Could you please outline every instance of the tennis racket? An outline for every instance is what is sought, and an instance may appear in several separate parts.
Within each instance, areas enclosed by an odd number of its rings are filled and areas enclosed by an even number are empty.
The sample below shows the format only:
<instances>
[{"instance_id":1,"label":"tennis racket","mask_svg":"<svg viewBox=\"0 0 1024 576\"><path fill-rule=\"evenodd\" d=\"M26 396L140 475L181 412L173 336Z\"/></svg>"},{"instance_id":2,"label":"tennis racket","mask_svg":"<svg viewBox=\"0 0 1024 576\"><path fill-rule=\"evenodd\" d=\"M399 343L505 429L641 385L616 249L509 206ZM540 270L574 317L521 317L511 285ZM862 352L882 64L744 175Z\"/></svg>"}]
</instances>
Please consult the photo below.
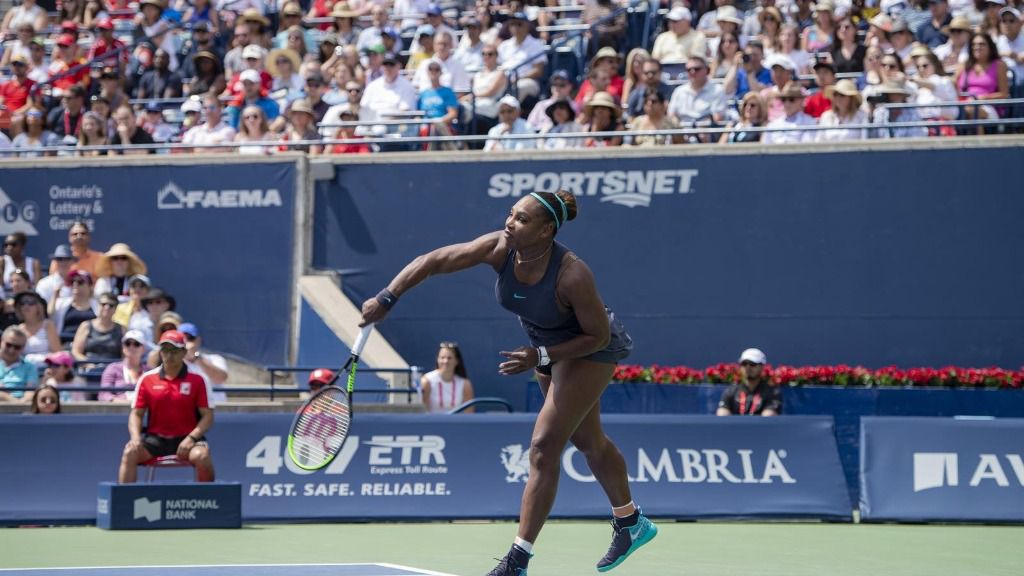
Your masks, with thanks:
<instances>
[{"instance_id":1,"label":"tennis racket","mask_svg":"<svg viewBox=\"0 0 1024 576\"><path fill-rule=\"evenodd\" d=\"M358 361L365 343L374 325L370 324L361 329L345 364L328 384L310 398L298 411L293 421L288 437L287 449L289 457L299 467L305 470L318 470L327 466L338 454L348 435L352 417L352 397ZM347 371L347 387L343 389L335 385L338 378Z\"/></svg>"}]
</instances>

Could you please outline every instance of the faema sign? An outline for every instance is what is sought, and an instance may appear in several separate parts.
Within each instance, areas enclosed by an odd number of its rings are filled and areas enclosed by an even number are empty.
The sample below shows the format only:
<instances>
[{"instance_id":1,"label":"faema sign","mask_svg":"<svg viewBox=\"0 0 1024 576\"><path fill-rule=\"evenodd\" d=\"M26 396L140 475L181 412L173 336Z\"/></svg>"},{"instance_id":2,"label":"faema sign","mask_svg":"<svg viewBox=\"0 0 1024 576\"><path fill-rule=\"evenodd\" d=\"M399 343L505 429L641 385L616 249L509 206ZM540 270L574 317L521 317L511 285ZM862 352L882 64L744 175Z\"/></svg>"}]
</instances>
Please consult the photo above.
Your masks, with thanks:
<instances>
[{"instance_id":1,"label":"faema sign","mask_svg":"<svg viewBox=\"0 0 1024 576\"><path fill-rule=\"evenodd\" d=\"M196 209L264 208L282 207L283 203L280 192L276 189L236 189L184 190L173 181L168 183L157 191L157 208L161 210Z\"/></svg>"},{"instance_id":2,"label":"faema sign","mask_svg":"<svg viewBox=\"0 0 1024 576\"><path fill-rule=\"evenodd\" d=\"M665 170L636 170L535 172L499 172L492 175L488 183L488 195L493 198L516 198L537 190L553 190L564 189L578 196L599 198L601 202L607 202L627 207L649 207L654 197L660 195L691 194L695 191L693 186L699 171L695 169L669 169Z\"/></svg>"},{"instance_id":3,"label":"faema sign","mask_svg":"<svg viewBox=\"0 0 1024 576\"><path fill-rule=\"evenodd\" d=\"M892 520L1024 521L1024 456L1017 441L1024 433L1024 419L966 420L947 418L861 418L861 509L865 519Z\"/></svg>"}]
</instances>

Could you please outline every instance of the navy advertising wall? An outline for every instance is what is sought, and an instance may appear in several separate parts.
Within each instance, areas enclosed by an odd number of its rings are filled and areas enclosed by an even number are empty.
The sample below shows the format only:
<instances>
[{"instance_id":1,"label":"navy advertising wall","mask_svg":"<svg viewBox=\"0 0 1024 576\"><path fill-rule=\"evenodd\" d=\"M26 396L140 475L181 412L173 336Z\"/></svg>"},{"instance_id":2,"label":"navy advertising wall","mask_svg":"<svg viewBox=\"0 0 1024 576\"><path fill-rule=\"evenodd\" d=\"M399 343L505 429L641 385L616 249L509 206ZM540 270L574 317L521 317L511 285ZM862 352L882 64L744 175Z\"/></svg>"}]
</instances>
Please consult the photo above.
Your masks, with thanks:
<instances>
[{"instance_id":1,"label":"navy advertising wall","mask_svg":"<svg viewBox=\"0 0 1024 576\"><path fill-rule=\"evenodd\" d=\"M900 418L866 417L861 420L860 512L864 521L941 521L1024 522L1024 454L1019 443L1024 433L1024 419L971 420L939 418Z\"/></svg>"},{"instance_id":2,"label":"navy advertising wall","mask_svg":"<svg viewBox=\"0 0 1024 576\"><path fill-rule=\"evenodd\" d=\"M518 515L520 496L529 473L528 452L534 415L362 415L338 457L323 471L309 472L294 467L284 450L291 414L227 414L219 415L209 438L219 481L242 483L242 513L245 520L291 519L432 518L513 518ZM651 516L690 518L727 516L806 517L849 520L852 512L828 416L727 420L711 417L613 415L604 419L608 433L616 439L626 461L636 499ZM0 461L21 463L0 475L0 523L57 520L90 521L96 517L97 483L115 479L121 448L126 440L125 416L68 415L54 418L0 415L0 438L19 436L24 441L0 443ZM562 454L561 490L552 515L564 517L608 517L608 501L581 454L570 446ZM160 481L188 478L188 470L159 470ZM70 436L78 439L77 450L60 450ZM57 460L37 458L37 454L62 453Z\"/></svg>"},{"instance_id":3,"label":"navy advertising wall","mask_svg":"<svg viewBox=\"0 0 1024 576\"><path fill-rule=\"evenodd\" d=\"M315 199L314 266L349 271L342 286L358 302L377 293L410 259L437 246L468 240L501 227L511 204L533 189L567 188L578 194L579 218L564 227L557 238L578 252L593 270L605 302L618 313L635 340L635 353L626 362L702 366L733 360L746 346L762 347L773 364L810 364L1020 366L1024 359L1024 269L1016 264L1024 238L1024 198L1006 181L1006 167L1024 164L1022 147L951 150L881 150L852 152L608 159L590 155L569 159L337 165L335 179L318 183ZM516 319L498 307L493 297L494 271L481 268L448 277L431 279L404 297L380 330L411 363L430 366L437 342L452 339L462 344L470 374L480 394L503 396L520 403L519 383L496 377L497 353L526 343Z\"/></svg>"},{"instance_id":4,"label":"navy advertising wall","mask_svg":"<svg viewBox=\"0 0 1024 576\"><path fill-rule=\"evenodd\" d=\"M67 229L79 217L93 228L92 248L104 252L112 243L125 242L146 261L152 281L176 297L179 312L202 328L206 346L265 363L280 363L286 360L288 329L291 309L296 165L295 161L246 164L91 165L77 168L58 163L44 168L0 168L0 235L22 230L28 234L27 253L45 261L59 243L67 243Z\"/></svg>"}]
</instances>

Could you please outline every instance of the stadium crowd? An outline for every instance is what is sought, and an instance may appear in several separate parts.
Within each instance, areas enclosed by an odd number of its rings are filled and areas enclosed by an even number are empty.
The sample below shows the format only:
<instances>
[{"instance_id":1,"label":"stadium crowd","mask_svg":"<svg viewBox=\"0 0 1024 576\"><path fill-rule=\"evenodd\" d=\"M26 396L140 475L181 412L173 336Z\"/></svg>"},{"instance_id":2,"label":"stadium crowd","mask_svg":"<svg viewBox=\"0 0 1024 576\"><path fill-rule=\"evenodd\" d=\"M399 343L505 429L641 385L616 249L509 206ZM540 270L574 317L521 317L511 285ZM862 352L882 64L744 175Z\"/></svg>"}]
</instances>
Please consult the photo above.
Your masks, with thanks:
<instances>
[{"instance_id":1,"label":"stadium crowd","mask_svg":"<svg viewBox=\"0 0 1024 576\"><path fill-rule=\"evenodd\" d=\"M213 392L213 387L223 385L229 375L225 358L205 351L200 330L195 322L187 322L177 310L175 298L151 283L144 260L125 243L116 243L103 253L91 248L92 232L84 221L77 221L68 229L68 243L55 247L44 266L28 252L26 234L10 233L4 240L0 271L4 298L0 310L0 402L28 402L39 411L33 392L17 388L32 388L42 391L49 385L59 391L58 401L131 401L127 388L132 388L146 371L161 364L159 346L161 335L173 331L180 333L184 347L183 360L189 371L204 377L210 403L227 399L223 392ZM104 389L98 393L74 390L91 383Z\"/></svg>"},{"instance_id":2,"label":"stadium crowd","mask_svg":"<svg viewBox=\"0 0 1024 576\"><path fill-rule=\"evenodd\" d=\"M43 0L15 0L0 22L0 155L24 157L162 152L163 143L214 146L227 143L240 154L266 154L295 149L314 154L368 153L377 150L476 147L489 150L679 144L693 142L802 142L978 133L984 130L939 124L954 119L1018 117L1019 105L998 102L1020 94L1024 69L1021 0L762 0L749 4L727 0L697 0L664 5L624 0L455 0L439 5L426 0ZM459 134L487 135L486 142L401 143L401 136L447 136ZM696 129L671 135L650 132L677 128ZM1016 125L989 126L986 131L1016 130Z\"/></svg>"}]
</instances>

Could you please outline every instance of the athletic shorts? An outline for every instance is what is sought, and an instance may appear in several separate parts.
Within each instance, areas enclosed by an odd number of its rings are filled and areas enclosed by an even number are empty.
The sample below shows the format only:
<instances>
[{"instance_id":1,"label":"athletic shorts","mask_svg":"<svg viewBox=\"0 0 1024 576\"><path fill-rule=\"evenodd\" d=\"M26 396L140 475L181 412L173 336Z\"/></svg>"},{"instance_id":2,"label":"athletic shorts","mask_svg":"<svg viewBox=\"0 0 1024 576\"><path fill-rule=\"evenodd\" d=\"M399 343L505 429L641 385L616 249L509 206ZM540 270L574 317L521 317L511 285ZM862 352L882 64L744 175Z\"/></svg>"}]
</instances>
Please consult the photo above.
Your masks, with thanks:
<instances>
[{"instance_id":1,"label":"athletic shorts","mask_svg":"<svg viewBox=\"0 0 1024 576\"><path fill-rule=\"evenodd\" d=\"M147 433L143 435L142 442L147 451L155 457L167 456L176 454L178 446L186 436L172 437L161 436ZM198 442L205 442L205 436Z\"/></svg>"}]
</instances>

